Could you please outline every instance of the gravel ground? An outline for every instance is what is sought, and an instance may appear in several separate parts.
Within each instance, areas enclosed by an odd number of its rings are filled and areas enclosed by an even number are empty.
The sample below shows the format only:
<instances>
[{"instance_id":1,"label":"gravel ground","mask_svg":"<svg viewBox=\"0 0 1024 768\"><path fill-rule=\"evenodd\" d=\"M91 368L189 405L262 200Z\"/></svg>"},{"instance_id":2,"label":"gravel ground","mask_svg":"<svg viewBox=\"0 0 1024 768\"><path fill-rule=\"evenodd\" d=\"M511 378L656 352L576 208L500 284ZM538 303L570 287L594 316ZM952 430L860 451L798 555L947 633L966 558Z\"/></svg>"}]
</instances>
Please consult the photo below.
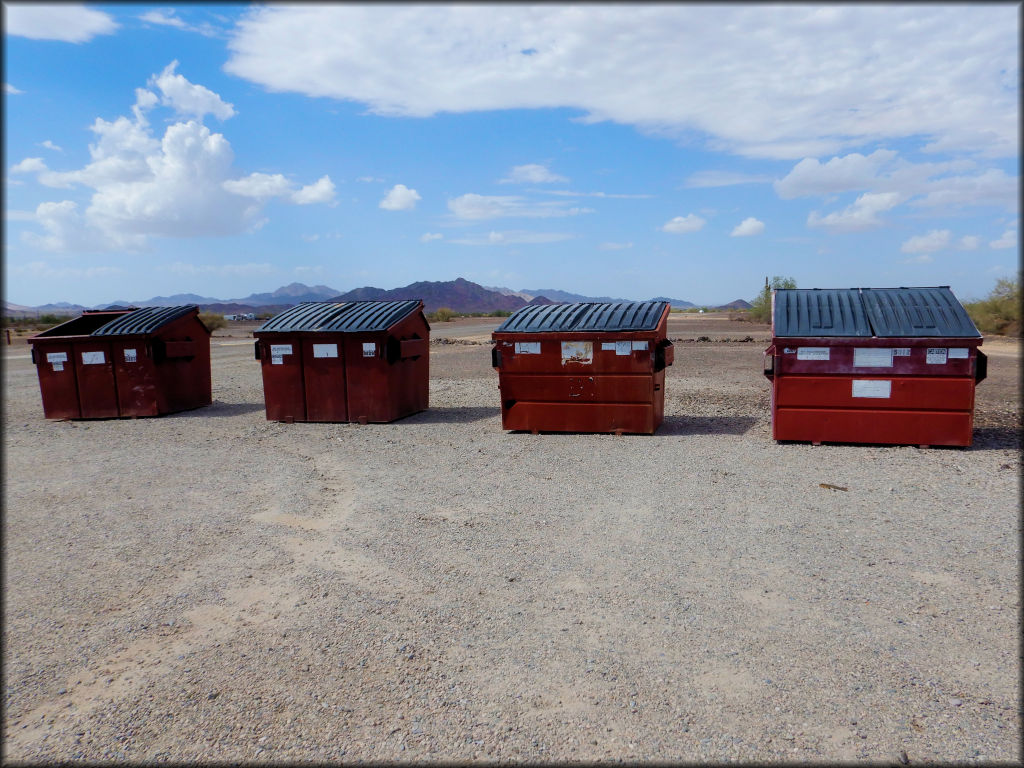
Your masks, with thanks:
<instances>
[{"instance_id":1,"label":"gravel ground","mask_svg":"<svg viewBox=\"0 0 1024 768\"><path fill-rule=\"evenodd\" d=\"M767 382L759 375L765 333L745 330L672 318L677 355L666 385L666 421L654 437L503 433L485 321L438 325L431 351L431 410L389 425L279 424L265 421L261 381L249 340L214 337L212 407L156 419L48 423L42 417L37 378L24 349L9 350L4 373L4 752L6 761L495 761L1020 762L1020 433L1019 348L990 342L990 379L980 385L973 449L777 444L770 438Z\"/></svg>"}]
</instances>

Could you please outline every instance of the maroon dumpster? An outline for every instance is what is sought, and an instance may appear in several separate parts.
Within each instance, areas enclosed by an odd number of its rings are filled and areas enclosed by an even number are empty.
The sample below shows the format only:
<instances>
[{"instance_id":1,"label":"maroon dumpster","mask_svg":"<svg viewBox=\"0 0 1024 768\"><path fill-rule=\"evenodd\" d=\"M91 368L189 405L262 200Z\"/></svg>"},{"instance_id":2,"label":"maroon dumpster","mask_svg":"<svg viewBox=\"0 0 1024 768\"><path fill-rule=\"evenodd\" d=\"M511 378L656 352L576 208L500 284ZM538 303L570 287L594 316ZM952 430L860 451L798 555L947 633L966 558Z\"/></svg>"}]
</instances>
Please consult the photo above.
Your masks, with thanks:
<instances>
[{"instance_id":1,"label":"maroon dumpster","mask_svg":"<svg viewBox=\"0 0 1024 768\"><path fill-rule=\"evenodd\" d=\"M304 302L276 315L254 331L256 359L261 361L267 419L284 422L390 422L428 408L429 370L429 329L420 300L396 301Z\"/></svg>"},{"instance_id":2,"label":"maroon dumpster","mask_svg":"<svg viewBox=\"0 0 1024 768\"><path fill-rule=\"evenodd\" d=\"M130 418L153 416L197 408L211 404L210 332L198 317L198 305L86 311L79 317L31 337L32 358L37 367L45 417L51 419Z\"/></svg>"},{"instance_id":3,"label":"maroon dumpster","mask_svg":"<svg viewBox=\"0 0 1024 768\"><path fill-rule=\"evenodd\" d=\"M663 420L665 367L673 362L673 346L665 335L670 306L665 302L650 302L580 303L527 306L516 311L493 332L492 366L498 370L503 428L508 430L637 433L653 434Z\"/></svg>"},{"instance_id":4,"label":"maroon dumpster","mask_svg":"<svg viewBox=\"0 0 1024 768\"><path fill-rule=\"evenodd\" d=\"M771 346L766 350L764 371L772 385L771 401L773 436L776 440L852 443L971 446L975 385L985 378L987 366L980 333L948 286L919 288L853 289L779 289L773 293Z\"/></svg>"}]
</instances>

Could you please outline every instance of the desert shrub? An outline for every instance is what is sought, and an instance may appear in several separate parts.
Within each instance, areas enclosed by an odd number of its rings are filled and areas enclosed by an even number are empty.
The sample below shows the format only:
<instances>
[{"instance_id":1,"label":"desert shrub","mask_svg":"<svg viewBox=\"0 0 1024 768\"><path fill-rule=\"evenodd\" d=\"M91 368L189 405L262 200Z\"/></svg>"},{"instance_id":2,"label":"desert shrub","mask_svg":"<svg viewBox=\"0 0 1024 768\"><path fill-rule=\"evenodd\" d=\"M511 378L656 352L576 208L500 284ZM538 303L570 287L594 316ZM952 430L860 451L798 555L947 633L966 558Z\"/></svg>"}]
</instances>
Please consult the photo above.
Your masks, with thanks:
<instances>
[{"instance_id":1,"label":"desert shrub","mask_svg":"<svg viewBox=\"0 0 1024 768\"><path fill-rule=\"evenodd\" d=\"M495 310L490 313L490 316L495 317L508 317L513 313L509 310L502 310L498 309L500 310Z\"/></svg>"},{"instance_id":2,"label":"desert shrub","mask_svg":"<svg viewBox=\"0 0 1024 768\"><path fill-rule=\"evenodd\" d=\"M964 307L981 333L1020 336L1021 331L1020 320L1020 276L1014 279L999 279L987 298L965 303Z\"/></svg>"},{"instance_id":3,"label":"desert shrub","mask_svg":"<svg viewBox=\"0 0 1024 768\"><path fill-rule=\"evenodd\" d=\"M227 323L222 314L210 312L201 312L198 316L205 326L212 332L218 329L226 327Z\"/></svg>"},{"instance_id":4,"label":"desert shrub","mask_svg":"<svg viewBox=\"0 0 1024 768\"><path fill-rule=\"evenodd\" d=\"M775 289L794 289L798 286L793 278L778 276L773 276L770 283L766 277L765 285L757 297L752 301L752 305L745 318L755 322L771 323L771 292Z\"/></svg>"},{"instance_id":5,"label":"desert shrub","mask_svg":"<svg viewBox=\"0 0 1024 768\"><path fill-rule=\"evenodd\" d=\"M451 309L447 307L440 307L435 312L428 314L428 320L434 322L447 322L453 319L457 314Z\"/></svg>"}]
</instances>

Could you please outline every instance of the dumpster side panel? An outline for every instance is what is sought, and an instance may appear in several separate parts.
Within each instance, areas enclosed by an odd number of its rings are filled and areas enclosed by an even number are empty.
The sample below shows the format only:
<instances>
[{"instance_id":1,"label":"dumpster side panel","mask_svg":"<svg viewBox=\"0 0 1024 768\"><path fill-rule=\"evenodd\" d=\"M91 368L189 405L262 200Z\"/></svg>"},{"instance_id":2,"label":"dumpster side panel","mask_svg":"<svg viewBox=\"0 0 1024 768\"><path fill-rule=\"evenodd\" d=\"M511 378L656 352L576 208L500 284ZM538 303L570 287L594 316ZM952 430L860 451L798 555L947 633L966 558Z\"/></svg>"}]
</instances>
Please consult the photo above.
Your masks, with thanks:
<instances>
[{"instance_id":1,"label":"dumpster side panel","mask_svg":"<svg viewBox=\"0 0 1024 768\"><path fill-rule=\"evenodd\" d=\"M305 419L312 422L344 422L348 420L345 366L345 349L344 338L337 335L318 335L301 339L302 363L305 392L306 412Z\"/></svg>"},{"instance_id":2,"label":"dumpster side panel","mask_svg":"<svg viewBox=\"0 0 1024 768\"><path fill-rule=\"evenodd\" d=\"M347 405L349 421L363 423L386 423L398 417L391 385L391 377L386 356L387 333L349 333L344 336L345 352L345 374L347 394Z\"/></svg>"},{"instance_id":3,"label":"dumpster side panel","mask_svg":"<svg viewBox=\"0 0 1024 768\"><path fill-rule=\"evenodd\" d=\"M114 338L111 343L113 363L117 389L119 412L122 417L137 417L154 416L160 413L159 401L161 395L158 384L157 366L153 360L146 340L140 337Z\"/></svg>"},{"instance_id":4,"label":"dumpster side panel","mask_svg":"<svg viewBox=\"0 0 1024 768\"><path fill-rule=\"evenodd\" d=\"M74 357L73 345L68 341L56 342L33 341L33 347L43 406L44 417L48 419L76 419L81 417Z\"/></svg>"},{"instance_id":5,"label":"dumpster side panel","mask_svg":"<svg viewBox=\"0 0 1024 768\"><path fill-rule=\"evenodd\" d=\"M301 349L299 339L291 334L267 334L259 336L259 345L267 420L287 422L306 421L305 395Z\"/></svg>"},{"instance_id":6,"label":"dumpster side panel","mask_svg":"<svg viewBox=\"0 0 1024 768\"><path fill-rule=\"evenodd\" d=\"M182 318L160 329L155 345L163 345L164 353L156 365L158 381L158 405L160 413L169 413L201 407L212 404L212 388L210 354L210 333L195 314Z\"/></svg>"},{"instance_id":7,"label":"dumpster side panel","mask_svg":"<svg viewBox=\"0 0 1024 768\"><path fill-rule=\"evenodd\" d=\"M429 405L429 336L430 330L422 312L415 312L391 329L392 338L398 341L398 360L392 364L392 394L396 399L395 418L401 418L427 409Z\"/></svg>"},{"instance_id":8,"label":"dumpster side panel","mask_svg":"<svg viewBox=\"0 0 1024 768\"><path fill-rule=\"evenodd\" d=\"M119 416L119 405L113 366L111 344L107 341L101 341L89 338L83 338L74 342L74 362L78 382L81 418L111 418Z\"/></svg>"}]
</instances>

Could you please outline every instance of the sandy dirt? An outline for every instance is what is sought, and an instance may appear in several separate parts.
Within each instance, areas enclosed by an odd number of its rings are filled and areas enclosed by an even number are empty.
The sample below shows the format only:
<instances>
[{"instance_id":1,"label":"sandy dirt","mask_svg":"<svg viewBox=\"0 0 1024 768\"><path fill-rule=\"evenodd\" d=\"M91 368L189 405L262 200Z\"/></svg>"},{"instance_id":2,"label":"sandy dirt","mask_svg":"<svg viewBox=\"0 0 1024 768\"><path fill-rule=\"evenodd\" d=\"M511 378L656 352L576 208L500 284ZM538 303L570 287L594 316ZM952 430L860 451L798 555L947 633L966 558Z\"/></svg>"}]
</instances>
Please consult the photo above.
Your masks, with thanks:
<instances>
[{"instance_id":1,"label":"sandy dirt","mask_svg":"<svg viewBox=\"0 0 1024 768\"><path fill-rule=\"evenodd\" d=\"M535 435L502 432L488 339L495 320L467 319L433 326L430 410L387 425L267 423L259 369L244 325L220 330L213 339L213 406L157 419L50 422L43 420L36 374L23 344L4 349L4 756L9 761L494 761L1019 762L1020 356L1017 342L986 338L990 377L977 388L975 444L971 449L777 444L771 440L767 382L760 373L768 328L713 317L673 316L668 331L677 348L666 382L666 420L655 436Z\"/></svg>"}]
</instances>

